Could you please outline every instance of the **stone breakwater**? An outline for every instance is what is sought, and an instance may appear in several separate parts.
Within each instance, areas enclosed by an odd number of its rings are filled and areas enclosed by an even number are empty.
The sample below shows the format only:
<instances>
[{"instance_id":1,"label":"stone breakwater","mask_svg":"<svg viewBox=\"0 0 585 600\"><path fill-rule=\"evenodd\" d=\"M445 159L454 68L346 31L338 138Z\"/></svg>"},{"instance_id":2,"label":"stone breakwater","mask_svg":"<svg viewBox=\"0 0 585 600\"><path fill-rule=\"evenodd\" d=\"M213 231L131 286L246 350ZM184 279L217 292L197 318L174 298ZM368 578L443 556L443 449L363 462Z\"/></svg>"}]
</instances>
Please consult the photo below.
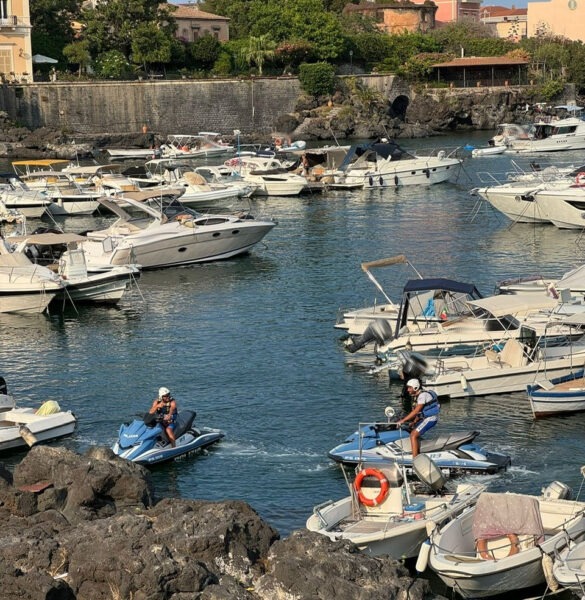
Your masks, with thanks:
<instances>
[{"instance_id":1,"label":"stone breakwater","mask_svg":"<svg viewBox=\"0 0 585 600\"><path fill-rule=\"evenodd\" d=\"M11 473L0 463L0 597L34 600L109 600L113 598L139 600L332 600L428 600L436 598L426 580L411 578L407 569L398 561L364 556L347 542L333 542L320 535L300 529L284 539L245 502L233 499L214 502L182 499L156 499L149 472L144 468L116 457L109 449L94 447L82 456L60 447L34 446Z\"/></svg>"}]
</instances>

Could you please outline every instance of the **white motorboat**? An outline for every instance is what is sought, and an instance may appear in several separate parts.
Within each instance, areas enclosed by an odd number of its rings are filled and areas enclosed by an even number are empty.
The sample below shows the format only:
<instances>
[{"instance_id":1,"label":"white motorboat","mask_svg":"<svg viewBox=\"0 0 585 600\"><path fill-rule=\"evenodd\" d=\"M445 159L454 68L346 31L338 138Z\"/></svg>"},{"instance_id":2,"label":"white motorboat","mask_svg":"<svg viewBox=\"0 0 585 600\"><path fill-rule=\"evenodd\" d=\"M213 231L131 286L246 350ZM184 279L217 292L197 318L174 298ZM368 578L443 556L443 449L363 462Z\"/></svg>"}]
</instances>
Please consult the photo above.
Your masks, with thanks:
<instances>
[{"instance_id":1,"label":"white motorboat","mask_svg":"<svg viewBox=\"0 0 585 600\"><path fill-rule=\"evenodd\" d=\"M32 264L28 258L20 253L14 254L7 245L4 239L0 239L0 313L42 313L57 294L63 290L64 285L61 279L54 273L44 266Z\"/></svg>"},{"instance_id":2,"label":"white motorboat","mask_svg":"<svg viewBox=\"0 0 585 600\"><path fill-rule=\"evenodd\" d=\"M455 156L455 151L448 154L444 149L426 156L415 155L404 150L397 143L384 140L372 144L352 146L335 176L335 184L361 184L364 189L392 187L411 185L429 185L457 179L463 161Z\"/></svg>"},{"instance_id":3,"label":"white motorboat","mask_svg":"<svg viewBox=\"0 0 585 600\"><path fill-rule=\"evenodd\" d=\"M0 174L0 199L8 211L16 211L26 218L39 218L46 213L52 201L43 191L30 189L18 176L12 173Z\"/></svg>"},{"instance_id":4,"label":"white motorboat","mask_svg":"<svg viewBox=\"0 0 585 600\"><path fill-rule=\"evenodd\" d=\"M496 293L507 294L530 293L535 293L540 292L549 294L552 297L559 297L563 292L563 290L568 290L571 295L585 296L585 264L567 272L559 278L537 275L513 279L509 279L499 282L496 287Z\"/></svg>"},{"instance_id":5,"label":"white motorboat","mask_svg":"<svg viewBox=\"0 0 585 600\"><path fill-rule=\"evenodd\" d=\"M358 309L339 309L335 328L345 331L350 335L363 335L368 326L378 319L383 319L388 320L391 324L395 322L398 316L400 305L392 301L386 293L381 285L372 273L372 269L400 264L405 264L412 268L419 279L423 279L422 276L403 254L388 258L361 263L361 269L375 286L382 294L386 302Z\"/></svg>"},{"instance_id":6,"label":"white motorboat","mask_svg":"<svg viewBox=\"0 0 585 600\"><path fill-rule=\"evenodd\" d=\"M421 482L407 482L396 463L368 464L368 468L360 470L353 482L348 482L349 496L340 500L326 502L315 507L306 524L307 529L324 535L334 541L348 540L354 543L360 551L374 556L387 555L397 560L415 557L428 536L427 528L439 526L449 521L473 505L486 487L478 484L460 484L452 489L445 488L445 480L440 470L427 455L419 454L414 461L413 468Z\"/></svg>"},{"instance_id":7,"label":"white motorboat","mask_svg":"<svg viewBox=\"0 0 585 600\"><path fill-rule=\"evenodd\" d=\"M76 424L76 418L71 411L62 411L58 403L52 400L46 402L37 409L26 407L17 407L14 399L8 392L4 378L0 376L0 451L12 450L30 447L38 443L52 440L72 434L75 430Z\"/></svg>"},{"instance_id":8,"label":"white motorboat","mask_svg":"<svg viewBox=\"0 0 585 600\"><path fill-rule=\"evenodd\" d=\"M508 139L506 152L519 153L553 152L585 149L585 121L581 118L573 116L561 119L544 119L536 121L532 126L527 129L527 137L517 138L512 137ZM570 110L575 114L584 107L563 107Z\"/></svg>"},{"instance_id":9,"label":"white motorboat","mask_svg":"<svg viewBox=\"0 0 585 600\"><path fill-rule=\"evenodd\" d=\"M24 225L26 218L19 210L12 208L8 208L4 202L0 199L0 224L4 223L20 225Z\"/></svg>"},{"instance_id":10,"label":"white motorboat","mask_svg":"<svg viewBox=\"0 0 585 600\"><path fill-rule=\"evenodd\" d=\"M502 145L494 145L490 146L477 148L474 148L471 153L472 157L475 158L496 155L502 154L506 151L506 146Z\"/></svg>"},{"instance_id":11,"label":"white motorboat","mask_svg":"<svg viewBox=\"0 0 585 600\"><path fill-rule=\"evenodd\" d=\"M183 134L176 134L168 135L165 143L160 146L160 154L162 158L204 158L215 157L233 153L235 150L234 146L223 143L219 140L219 134L212 132L201 132L195 135Z\"/></svg>"},{"instance_id":12,"label":"white motorboat","mask_svg":"<svg viewBox=\"0 0 585 600\"><path fill-rule=\"evenodd\" d=\"M570 590L577 596L581 598L585 597L585 540L574 544L570 544L561 550L556 550L554 555L553 572L554 579L562 588Z\"/></svg>"},{"instance_id":13,"label":"white motorboat","mask_svg":"<svg viewBox=\"0 0 585 600\"><path fill-rule=\"evenodd\" d=\"M475 505L457 516L447 524L431 533L429 547L425 548L430 568L437 573L444 583L464 598L483 598L530 588L545 582L547 575L552 577L552 556L572 542L581 541L585 536L585 503L568 499L570 488L559 482L553 482L538 496L509 493L482 493ZM426 559L420 554L418 563L423 566Z\"/></svg>"},{"instance_id":14,"label":"white motorboat","mask_svg":"<svg viewBox=\"0 0 585 600\"><path fill-rule=\"evenodd\" d=\"M418 376L423 378L427 387L432 389L441 397L459 398L527 390L527 386L539 380L548 380L569 375L582 366L585 355L585 337L582 332L585 321L584 312L550 320L539 335L534 328L523 325L517 337L507 339L500 350L489 347L472 356L446 356L435 358L423 357L404 350L397 353L398 360L390 366L390 377L398 379L410 368L411 362L415 359Z\"/></svg>"},{"instance_id":15,"label":"white motorboat","mask_svg":"<svg viewBox=\"0 0 585 600\"><path fill-rule=\"evenodd\" d=\"M241 175L231 168L224 165L206 165L196 167L192 170L196 173L202 176L209 185L213 186L217 185L222 186L235 186L239 192L239 197L246 198L252 197L257 191L260 186L244 180Z\"/></svg>"},{"instance_id":16,"label":"white motorboat","mask_svg":"<svg viewBox=\"0 0 585 600\"><path fill-rule=\"evenodd\" d=\"M144 148L108 148L107 152L111 159L115 160L134 159L147 159L156 158L160 153L160 149Z\"/></svg>"},{"instance_id":17,"label":"white motorboat","mask_svg":"<svg viewBox=\"0 0 585 600\"><path fill-rule=\"evenodd\" d=\"M64 288L56 297L74 302L85 302L115 304L119 302L131 284L135 284L140 275L140 267L136 265L105 266L98 271L88 272L85 253L80 244L86 241L85 237L71 233L45 232L10 238L15 246L12 252L23 254L37 264L41 264L55 270L63 282Z\"/></svg>"},{"instance_id":18,"label":"white motorboat","mask_svg":"<svg viewBox=\"0 0 585 600\"><path fill-rule=\"evenodd\" d=\"M547 380L538 379L534 384L527 386L527 392L534 418L566 414L585 411L585 369L579 369L563 377Z\"/></svg>"},{"instance_id":19,"label":"white motorboat","mask_svg":"<svg viewBox=\"0 0 585 600\"><path fill-rule=\"evenodd\" d=\"M245 181L257 186L255 195L270 196L298 196L309 184L306 178L286 169L278 159L253 156L240 156L227 160L224 165L233 169L242 176Z\"/></svg>"},{"instance_id":20,"label":"white motorboat","mask_svg":"<svg viewBox=\"0 0 585 600\"><path fill-rule=\"evenodd\" d=\"M225 259L245 253L262 240L277 223L271 220L257 220L250 215L204 214L198 213L174 201L167 203L162 199L160 206L134 200L126 195L119 200L124 203L124 208L114 199L100 199L103 205L118 216L117 220L105 229L87 233L87 241L82 243L89 269L107 263L112 265L139 264L145 269L175 266Z\"/></svg>"}]
</instances>

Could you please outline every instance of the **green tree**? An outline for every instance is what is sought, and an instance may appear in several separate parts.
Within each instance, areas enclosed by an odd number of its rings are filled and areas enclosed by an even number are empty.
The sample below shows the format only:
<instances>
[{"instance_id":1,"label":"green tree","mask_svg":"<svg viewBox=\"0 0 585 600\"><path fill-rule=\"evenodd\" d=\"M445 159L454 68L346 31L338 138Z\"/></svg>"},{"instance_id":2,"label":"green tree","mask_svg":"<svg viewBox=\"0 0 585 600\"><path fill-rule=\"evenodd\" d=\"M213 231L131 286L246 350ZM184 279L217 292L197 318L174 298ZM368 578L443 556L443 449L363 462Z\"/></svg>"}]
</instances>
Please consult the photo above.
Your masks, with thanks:
<instances>
[{"instance_id":1,"label":"green tree","mask_svg":"<svg viewBox=\"0 0 585 600\"><path fill-rule=\"evenodd\" d=\"M160 29L154 22L139 24L132 33L131 41L132 59L133 64L143 65L145 72L149 64L158 63L166 64L170 62L172 51L172 45L171 41L165 32Z\"/></svg>"},{"instance_id":2,"label":"green tree","mask_svg":"<svg viewBox=\"0 0 585 600\"><path fill-rule=\"evenodd\" d=\"M34 53L38 53L57 58L62 56L63 48L68 44L74 41L74 31L71 26L71 22L79 19L81 0L36 0L30 3L30 13L32 29L31 38Z\"/></svg>"},{"instance_id":3,"label":"green tree","mask_svg":"<svg viewBox=\"0 0 585 600\"><path fill-rule=\"evenodd\" d=\"M219 57L221 50L221 44L216 38L209 34L207 34L199 38L189 45L189 53L194 62L196 67L200 69L207 70L211 69L216 61Z\"/></svg>"},{"instance_id":4,"label":"green tree","mask_svg":"<svg viewBox=\"0 0 585 600\"><path fill-rule=\"evenodd\" d=\"M91 55L89 51L89 44L87 40L73 42L64 47L63 54L69 63L78 65L78 77L81 77L82 71L87 68L91 61Z\"/></svg>"},{"instance_id":5,"label":"green tree","mask_svg":"<svg viewBox=\"0 0 585 600\"><path fill-rule=\"evenodd\" d=\"M98 76L105 78L113 78L117 79L129 76L132 70L132 66L122 53L117 50L112 50L98 56L95 62L95 69Z\"/></svg>"},{"instance_id":6,"label":"green tree","mask_svg":"<svg viewBox=\"0 0 585 600\"><path fill-rule=\"evenodd\" d=\"M276 43L271 39L269 34L266 34L258 36L249 36L248 43L243 49L242 54L243 59L251 66L253 64L257 66L259 74L262 75L263 71L263 66L266 60L272 59L275 55Z\"/></svg>"},{"instance_id":7,"label":"green tree","mask_svg":"<svg viewBox=\"0 0 585 600\"><path fill-rule=\"evenodd\" d=\"M119 50L127 59L132 51L133 38L137 28L147 25L155 25L166 37L170 41L177 26L172 16L173 7L166 4L159 4L159 0L98 0L95 8L90 7L83 9L82 18L85 25L84 36L90 43L91 50L96 53L102 53L112 49ZM162 40L162 36L157 36L153 44Z\"/></svg>"},{"instance_id":8,"label":"green tree","mask_svg":"<svg viewBox=\"0 0 585 600\"><path fill-rule=\"evenodd\" d=\"M251 27L250 17L248 10L250 4L250 0L205 0L201 5L202 10L210 13L230 18L230 38L235 40L245 38L249 36Z\"/></svg>"},{"instance_id":9,"label":"green tree","mask_svg":"<svg viewBox=\"0 0 585 600\"><path fill-rule=\"evenodd\" d=\"M306 93L316 97L333 93L336 83L335 70L333 66L324 62L309 64L307 63L300 65L299 80L301 87Z\"/></svg>"}]
</instances>

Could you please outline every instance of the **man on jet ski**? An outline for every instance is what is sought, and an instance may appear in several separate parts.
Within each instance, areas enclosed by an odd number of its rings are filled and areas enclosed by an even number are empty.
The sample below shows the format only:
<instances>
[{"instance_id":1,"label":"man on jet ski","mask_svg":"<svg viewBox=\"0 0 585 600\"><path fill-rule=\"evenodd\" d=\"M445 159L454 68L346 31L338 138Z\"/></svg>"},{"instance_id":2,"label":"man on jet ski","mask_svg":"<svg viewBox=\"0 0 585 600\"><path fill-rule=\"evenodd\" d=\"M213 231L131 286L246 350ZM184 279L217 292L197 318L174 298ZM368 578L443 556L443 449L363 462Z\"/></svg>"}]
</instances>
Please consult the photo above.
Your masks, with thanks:
<instances>
[{"instance_id":1,"label":"man on jet ski","mask_svg":"<svg viewBox=\"0 0 585 600\"><path fill-rule=\"evenodd\" d=\"M409 421L413 421L410 437L413 460L419 453L419 437L437 424L440 407L436 393L432 391L422 389L419 379L409 379L406 385L407 391L416 403L414 408L404 417L397 422L398 426Z\"/></svg>"},{"instance_id":2,"label":"man on jet ski","mask_svg":"<svg viewBox=\"0 0 585 600\"><path fill-rule=\"evenodd\" d=\"M170 442L172 447L175 447L175 439L174 430L176 425L177 413L177 408L175 399L171 397L170 390L164 386L159 389L159 394L157 399L155 399L149 412L150 414L154 414L161 422L165 429L166 434Z\"/></svg>"}]
</instances>

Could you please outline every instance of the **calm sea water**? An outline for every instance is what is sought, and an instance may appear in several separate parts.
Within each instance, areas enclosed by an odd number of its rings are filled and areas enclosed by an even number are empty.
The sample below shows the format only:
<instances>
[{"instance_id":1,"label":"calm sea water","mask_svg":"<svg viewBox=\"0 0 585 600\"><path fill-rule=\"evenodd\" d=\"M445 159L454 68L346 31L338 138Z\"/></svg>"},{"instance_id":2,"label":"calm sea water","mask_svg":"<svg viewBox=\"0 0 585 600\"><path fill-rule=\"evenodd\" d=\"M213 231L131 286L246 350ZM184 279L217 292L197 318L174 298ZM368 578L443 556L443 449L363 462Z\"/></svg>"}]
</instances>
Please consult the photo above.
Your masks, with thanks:
<instances>
[{"instance_id":1,"label":"calm sea water","mask_svg":"<svg viewBox=\"0 0 585 600\"><path fill-rule=\"evenodd\" d=\"M485 207L477 215L469 190L480 183L480 172L503 173L512 169L510 156L469 158L457 183L422 188L334 193L293 198L271 198L253 201L254 210L277 218L278 226L247 256L218 263L144 273L139 282L141 294L131 293L118 308L80 307L76 310L39 316L0 315L2 374L20 403L36 405L51 397L75 412L80 422L76 434L62 443L76 451L114 442L120 423L147 409L161 384L170 388L180 407L196 409L199 424L223 428L227 437L205 456L190 457L152 470L159 496L245 500L284 535L303 526L314 505L346 494L344 479L325 454L362 421L382 419L385 405L399 406L396 389L389 388L386 374L374 377L348 359L333 327L338 308L372 304L376 291L360 269L361 262L404 253L422 274L474 282L487 295L502 278L539 273L558 276L584 260L581 233L547 226L515 225ZM445 402L438 427L444 432L473 428L482 431L479 439L485 446L512 455L513 466L507 473L483 479L492 489L534 493L553 480L561 480L577 490L581 483L580 467L585 463L583 448L584 414L534 422L524 393ZM489 132L402 143L407 147L485 145ZM397 300L410 272L399 266L378 274L387 292ZM537 161L585 162L585 153L539 156ZM67 229L81 231L95 225L93 218L70 218L63 222ZM23 456L1 457L11 467Z\"/></svg>"}]
</instances>

